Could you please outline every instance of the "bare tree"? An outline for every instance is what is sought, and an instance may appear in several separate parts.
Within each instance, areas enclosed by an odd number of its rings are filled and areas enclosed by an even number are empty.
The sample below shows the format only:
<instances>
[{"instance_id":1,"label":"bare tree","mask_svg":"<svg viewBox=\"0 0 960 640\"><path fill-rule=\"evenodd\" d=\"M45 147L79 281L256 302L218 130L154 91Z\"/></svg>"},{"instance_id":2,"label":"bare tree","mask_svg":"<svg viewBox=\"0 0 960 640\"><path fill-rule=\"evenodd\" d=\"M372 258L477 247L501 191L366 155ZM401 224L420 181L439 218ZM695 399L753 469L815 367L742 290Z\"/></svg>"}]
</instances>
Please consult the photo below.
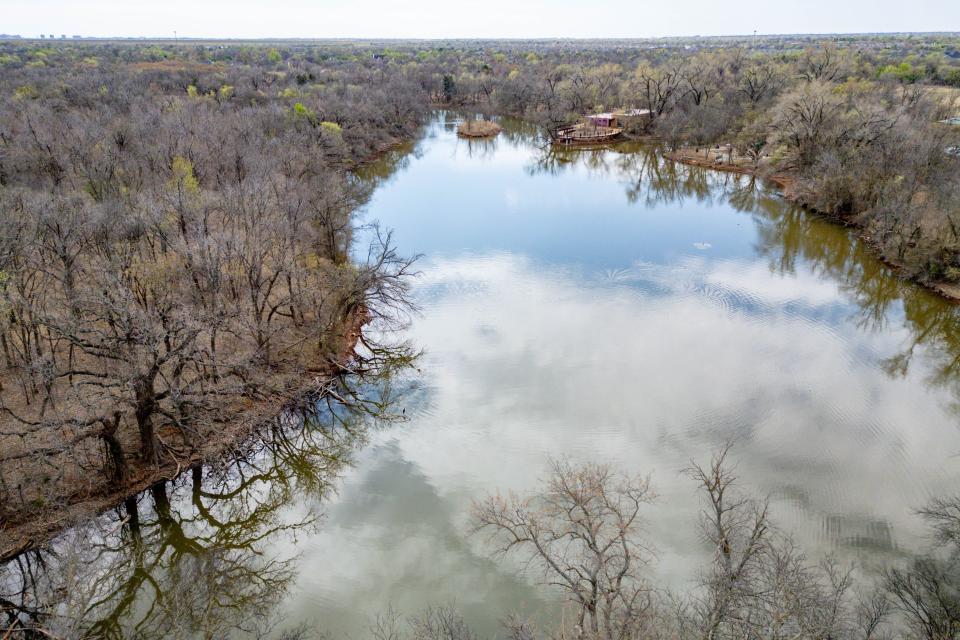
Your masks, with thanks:
<instances>
[{"instance_id":1,"label":"bare tree","mask_svg":"<svg viewBox=\"0 0 960 640\"><path fill-rule=\"evenodd\" d=\"M733 488L736 477L727 465L727 456L733 444L727 444L712 460L708 468L693 464L687 472L699 485L707 502L701 514L701 527L704 537L714 551L714 563L705 580L706 594L696 605L702 637L712 640L722 636L724 626L736 615L735 610L741 606L745 596L749 595L760 574L765 553L768 549L769 522L767 502L755 502L736 494Z\"/></svg>"},{"instance_id":2,"label":"bare tree","mask_svg":"<svg viewBox=\"0 0 960 640\"><path fill-rule=\"evenodd\" d=\"M912 560L907 566L890 568L885 573L885 586L894 608L902 614L909 628L919 637L928 640L944 640L957 637L960 632L960 535L960 501L957 497L937 498L919 512L930 524L938 547L926 554Z\"/></svg>"},{"instance_id":3,"label":"bare tree","mask_svg":"<svg viewBox=\"0 0 960 640\"><path fill-rule=\"evenodd\" d=\"M832 44L826 43L819 47L806 49L800 59L799 64L799 76L808 82L819 81L831 81L838 78L844 69L844 62L842 53Z\"/></svg>"},{"instance_id":4,"label":"bare tree","mask_svg":"<svg viewBox=\"0 0 960 640\"><path fill-rule=\"evenodd\" d=\"M699 483L705 502L701 515L701 528L704 538L714 551L714 560L704 573L701 590L693 594L691 605L683 616L687 619L679 626L696 630L696 635L707 640L726 638L810 638L874 638L883 627L888 610L884 598L869 600L852 598L852 569L843 567L829 558L819 564L810 563L801 549L788 537L777 531L770 520L767 500L747 498L737 490L735 470L728 458L733 444L727 444L714 455L708 467L691 464L688 473Z\"/></svg>"},{"instance_id":5,"label":"bare tree","mask_svg":"<svg viewBox=\"0 0 960 640\"><path fill-rule=\"evenodd\" d=\"M641 539L641 508L654 498L647 480L618 473L607 465L593 464L575 465L565 461L553 461L542 491L526 497L495 495L474 503L472 509L473 532L488 532L500 555L519 554L532 566L539 568L546 583L558 587L577 611L578 630L587 637L613 639L631 637L648 622L655 600L653 592L641 574L650 554Z\"/></svg>"}]
</instances>

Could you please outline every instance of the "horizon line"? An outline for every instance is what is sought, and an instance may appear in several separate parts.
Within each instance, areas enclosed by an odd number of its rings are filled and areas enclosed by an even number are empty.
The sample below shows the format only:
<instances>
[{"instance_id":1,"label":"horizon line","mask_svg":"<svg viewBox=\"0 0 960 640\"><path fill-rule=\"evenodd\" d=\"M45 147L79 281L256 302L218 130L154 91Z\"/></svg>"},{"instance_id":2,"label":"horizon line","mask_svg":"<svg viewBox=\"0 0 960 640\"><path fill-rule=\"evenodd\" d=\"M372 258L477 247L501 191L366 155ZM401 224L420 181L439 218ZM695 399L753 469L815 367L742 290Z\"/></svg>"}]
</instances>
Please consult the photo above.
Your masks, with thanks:
<instances>
[{"instance_id":1,"label":"horizon line","mask_svg":"<svg viewBox=\"0 0 960 640\"><path fill-rule=\"evenodd\" d=\"M839 31L835 32L788 32L711 34L644 36L610 36L596 37L574 36L508 36L440 37L396 36L195 36L119 35L40 34L35 36L15 33L0 33L0 40L41 41L114 40L136 40L177 42L186 41L216 41L265 42L292 41L305 42L349 42L353 41L376 42L382 41L417 42L486 42L509 41L516 42L539 41L577 41L581 42L632 41L638 42L667 40L783 37L889 36L960 36L960 31L876 31L854 32Z\"/></svg>"}]
</instances>

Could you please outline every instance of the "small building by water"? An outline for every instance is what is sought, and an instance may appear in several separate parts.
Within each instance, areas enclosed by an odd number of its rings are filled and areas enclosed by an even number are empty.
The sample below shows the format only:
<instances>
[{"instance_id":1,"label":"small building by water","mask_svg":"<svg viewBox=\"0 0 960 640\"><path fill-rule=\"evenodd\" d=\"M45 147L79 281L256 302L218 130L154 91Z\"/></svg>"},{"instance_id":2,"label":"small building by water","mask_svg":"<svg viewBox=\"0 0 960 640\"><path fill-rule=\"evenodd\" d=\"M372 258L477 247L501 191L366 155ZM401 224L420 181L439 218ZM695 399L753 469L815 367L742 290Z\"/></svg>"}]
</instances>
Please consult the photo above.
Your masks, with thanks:
<instances>
[{"instance_id":1,"label":"small building by water","mask_svg":"<svg viewBox=\"0 0 960 640\"><path fill-rule=\"evenodd\" d=\"M617 138L623 133L624 127L631 119L649 114L650 110L633 108L585 115L580 123L561 127L551 131L551 136L556 143L565 145L574 144L593 144L611 141Z\"/></svg>"},{"instance_id":2,"label":"small building by water","mask_svg":"<svg viewBox=\"0 0 960 640\"><path fill-rule=\"evenodd\" d=\"M614 128L623 127L627 120L646 115L651 112L647 109L634 109L622 109L615 111L591 114L586 117L587 121L596 127L605 127Z\"/></svg>"},{"instance_id":3,"label":"small building by water","mask_svg":"<svg viewBox=\"0 0 960 640\"><path fill-rule=\"evenodd\" d=\"M586 118L594 127L618 127L618 122L617 115L611 112L607 112L605 113L600 113L588 115Z\"/></svg>"}]
</instances>

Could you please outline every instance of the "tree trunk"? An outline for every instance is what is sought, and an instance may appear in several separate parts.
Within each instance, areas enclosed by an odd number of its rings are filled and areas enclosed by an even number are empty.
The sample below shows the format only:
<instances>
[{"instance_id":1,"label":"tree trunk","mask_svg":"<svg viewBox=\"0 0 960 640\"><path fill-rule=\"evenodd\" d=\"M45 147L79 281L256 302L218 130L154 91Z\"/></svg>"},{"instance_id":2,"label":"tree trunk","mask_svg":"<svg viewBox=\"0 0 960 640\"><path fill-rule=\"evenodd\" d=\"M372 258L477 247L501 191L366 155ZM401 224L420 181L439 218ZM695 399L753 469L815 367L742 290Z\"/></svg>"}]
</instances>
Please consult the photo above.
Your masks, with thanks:
<instances>
[{"instance_id":1,"label":"tree trunk","mask_svg":"<svg viewBox=\"0 0 960 640\"><path fill-rule=\"evenodd\" d=\"M112 485L116 487L121 486L127 476L127 469L121 443L116 436L122 414L118 411L114 413L113 421L105 421L100 435L104 443L106 451L106 471Z\"/></svg>"},{"instance_id":2,"label":"tree trunk","mask_svg":"<svg viewBox=\"0 0 960 640\"><path fill-rule=\"evenodd\" d=\"M137 497L131 496L124 501L124 510L126 514L127 527L133 540L138 546L142 538L141 533Z\"/></svg>"},{"instance_id":3,"label":"tree trunk","mask_svg":"<svg viewBox=\"0 0 960 640\"><path fill-rule=\"evenodd\" d=\"M154 380L155 374L151 373L137 380L134 385L135 397L135 412L141 443L141 455L147 461L155 465L159 462L157 441L152 417L156 407L156 395L154 389Z\"/></svg>"}]
</instances>

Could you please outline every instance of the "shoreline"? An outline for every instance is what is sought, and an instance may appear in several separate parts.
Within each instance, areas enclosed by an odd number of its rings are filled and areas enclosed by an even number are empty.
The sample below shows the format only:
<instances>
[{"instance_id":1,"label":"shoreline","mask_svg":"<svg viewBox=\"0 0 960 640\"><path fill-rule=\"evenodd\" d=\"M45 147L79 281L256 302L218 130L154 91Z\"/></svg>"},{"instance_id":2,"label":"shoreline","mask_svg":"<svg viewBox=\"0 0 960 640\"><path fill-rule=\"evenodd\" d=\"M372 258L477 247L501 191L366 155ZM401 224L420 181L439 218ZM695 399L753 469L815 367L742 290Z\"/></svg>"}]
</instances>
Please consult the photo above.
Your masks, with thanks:
<instances>
[{"instance_id":1,"label":"shoreline","mask_svg":"<svg viewBox=\"0 0 960 640\"><path fill-rule=\"evenodd\" d=\"M289 408L315 395L328 382L344 369L343 365L354 352L362 330L369 320L366 309L361 308L342 327L342 343L336 353L336 359L311 367L302 367L302 381L288 390L281 396L264 400L244 411L243 417L218 432L218 438L204 443L188 458L151 467L136 459L128 460L129 476L122 488L109 488L86 495L67 495L65 504L40 509L21 520L11 520L0 526L0 563L6 563L24 552L39 548L64 531L102 513L163 480L173 480L184 472L226 455L252 438L263 425ZM352 172L376 162L390 152L417 138L400 138L378 145L372 153L361 161L345 163L342 170Z\"/></svg>"},{"instance_id":2,"label":"shoreline","mask_svg":"<svg viewBox=\"0 0 960 640\"><path fill-rule=\"evenodd\" d=\"M303 382L279 399L265 400L246 411L243 419L237 421L231 428L220 431L220 437L203 445L186 460L170 461L152 468L130 461L130 477L124 487L93 494L88 496L67 498L67 504L44 510L21 522L12 524L0 530L0 563L5 563L25 552L39 548L60 533L90 518L99 515L147 489L158 482L175 479L184 472L226 455L232 450L255 437L261 427L291 407L308 399L343 370L343 363L352 355L369 317L362 307L344 326L340 336L341 346L336 358L319 366L303 370Z\"/></svg>"},{"instance_id":3,"label":"shoreline","mask_svg":"<svg viewBox=\"0 0 960 640\"><path fill-rule=\"evenodd\" d=\"M128 460L129 476L124 486L86 495L66 496L66 503L53 509L44 509L21 521L10 521L0 527L0 564L6 563L23 553L41 547L59 534L120 504L125 500L142 492L158 482L177 478L184 472L226 455L233 449L254 438L263 425L289 408L311 397L343 370L343 365L354 352L363 328L370 319L365 308L360 308L341 328L341 347L334 360L303 369L303 379L300 385L290 389L282 397L263 401L245 411L242 419L235 422L227 429L222 429L217 440L205 443L187 459L165 463L153 468L142 465L137 459ZM372 153L360 161L347 163L342 169L352 172L377 161L393 150L412 140L411 138L395 138L388 142L378 145Z\"/></svg>"},{"instance_id":4,"label":"shoreline","mask_svg":"<svg viewBox=\"0 0 960 640\"><path fill-rule=\"evenodd\" d=\"M905 266L884 255L873 240L860 225L833 215L826 214L807 206L794 190L795 178L789 174L777 173L766 175L757 166L725 162L712 162L696 153L679 151L668 151L663 153L664 158L682 164L717 171L747 175L770 181L780 189L785 199L802 207L808 213L835 224L854 229L858 239L870 247L875 258L894 271L900 279L923 288L953 304L960 304L960 284L946 281L926 280L903 273Z\"/></svg>"},{"instance_id":5,"label":"shoreline","mask_svg":"<svg viewBox=\"0 0 960 640\"><path fill-rule=\"evenodd\" d=\"M206 442L188 458L177 462L170 461L157 467L149 468L136 463L130 465L130 477L124 487L84 496L68 496L66 505L45 509L24 521L9 523L0 530L0 562L6 562L27 551L38 548L63 531L111 508L161 481L174 479L183 472L222 456L251 439L264 424L295 404L308 398L342 370L342 365L354 351L362 329L369 319L362 309L342 327L341 350L337 352L337 361L331 360L315 368L303 369L303 381L279 399L265 400L246 411L244 417L228 429L222 430L216 441ZM895 271L902 280L915 284L952 303L960 303L960 285L947 282L927 281L903 274L903 267L883 255L862 227L837 217L824 214L806 206L793 190L795 179L787 174L765 175L760 168L753 165L711 161L700 154L681 151L663 151L663 157L673 162L710 170L747 175L770 181L780 189L785 199L803 207L806 212L816 215L832 223L854 228L858 238L869 246L877 259ZM355 168L376 160L407 141L402 139L383 145L369 158L357 164Z\"/></svg>"}]
</instances>

